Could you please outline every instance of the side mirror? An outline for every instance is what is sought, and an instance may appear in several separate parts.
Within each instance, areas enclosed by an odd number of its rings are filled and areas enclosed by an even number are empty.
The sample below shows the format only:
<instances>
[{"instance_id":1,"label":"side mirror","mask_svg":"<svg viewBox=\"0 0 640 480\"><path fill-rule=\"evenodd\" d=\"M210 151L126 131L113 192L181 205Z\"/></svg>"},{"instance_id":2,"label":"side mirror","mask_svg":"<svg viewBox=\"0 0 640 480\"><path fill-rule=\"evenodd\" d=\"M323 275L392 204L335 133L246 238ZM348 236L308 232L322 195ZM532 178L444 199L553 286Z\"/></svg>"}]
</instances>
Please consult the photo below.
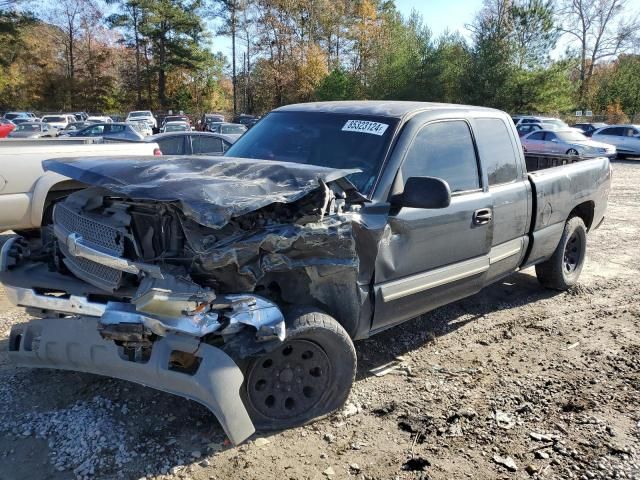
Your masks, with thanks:
<instances>
[{"instance_id":1,"label":"side mirror","mask_svg":"<svg viewBox=\"0 0 640 480\"><path fill-rule=\"evenodd\" d=\"M449 206L451 202L451 193L450 188L447 182L441 179L432 177L410 177L406 182L402 193L394 195L391 199L391 203L396 206L413 208L434 209L445 208Z\"/></svg>"}]
</instances>

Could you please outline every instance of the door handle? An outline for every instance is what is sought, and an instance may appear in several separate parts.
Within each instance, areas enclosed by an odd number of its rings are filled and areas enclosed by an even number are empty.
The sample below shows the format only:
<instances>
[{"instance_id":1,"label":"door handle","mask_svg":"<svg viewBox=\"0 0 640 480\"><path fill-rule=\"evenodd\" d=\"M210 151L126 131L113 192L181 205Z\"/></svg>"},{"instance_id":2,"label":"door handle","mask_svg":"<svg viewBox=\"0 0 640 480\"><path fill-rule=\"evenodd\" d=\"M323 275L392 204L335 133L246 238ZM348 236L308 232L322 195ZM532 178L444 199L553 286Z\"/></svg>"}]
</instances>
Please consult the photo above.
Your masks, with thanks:
<instances>
[{"instance_id":1,"label":"door handle","mask_svg":"<svg viewBox=\"0 0 640 480\"><path fill-rule=\"evenodd\" d=\"M489 208L482 208L484 209L479 209L474 212L473 217L473 223L476 225L481 225L488 224L492 219L492 210Z\"/></svg>"}]
</instances>

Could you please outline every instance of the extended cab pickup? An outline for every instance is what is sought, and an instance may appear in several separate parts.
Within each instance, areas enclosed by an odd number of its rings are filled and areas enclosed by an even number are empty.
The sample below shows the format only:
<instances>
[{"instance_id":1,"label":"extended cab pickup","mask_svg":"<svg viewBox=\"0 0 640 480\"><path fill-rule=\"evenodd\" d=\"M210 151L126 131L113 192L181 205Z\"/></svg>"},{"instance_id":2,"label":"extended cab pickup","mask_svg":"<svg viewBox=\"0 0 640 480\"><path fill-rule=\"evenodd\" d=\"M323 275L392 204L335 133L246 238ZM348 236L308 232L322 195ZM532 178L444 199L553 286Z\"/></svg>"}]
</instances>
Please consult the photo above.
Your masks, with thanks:
<instances>
[{"instance_id":1,"label":"extended cab pickup","mask_svg":"<svg viewBox=\"0 0 640 480\"><path fill-rule=\"evenodd\" d=\"M44 174L41 162L46 159L66 157L83 157L96 156L109 157L139 155L153 155L159 151L158 145L149 143L102 143L102 139L40 139L16 140L8 139L0 142L0 232L7 230L27 230L39 228L43 220L48 221L50 214L49 207L59 198L78 188L78 183L60 175L52 173Z\"/></svg>"},{"instance_id":2,"label":"extended cab pickup","mask_svg":"<svg viewBox=\"0 0 640 480\"><path fill-rule=\"evenodd\" d=\"M564 291L576 283L585 259L587 232L603 222L611 176L608 158L525 157L511 118L501 111L467 106L406 102L337 102L286 106L273 111L248 132L222 157L173 157L170 162L149 159L113 162L101 159L44 162L46 169L89 186L56 203L52 225L44 228L40 239L13 238L1 249L0 278L10 299L43 318L12 328L8 357L18 365L79 370L126 379L195 399L212 410L233 442L243 441L257 428L283 428L307 422L339 407L348 396L357 367L353 339L361 339L450 302L474 294L487 285L533 264L542 286Z\"/></svg>"}]
</instances>

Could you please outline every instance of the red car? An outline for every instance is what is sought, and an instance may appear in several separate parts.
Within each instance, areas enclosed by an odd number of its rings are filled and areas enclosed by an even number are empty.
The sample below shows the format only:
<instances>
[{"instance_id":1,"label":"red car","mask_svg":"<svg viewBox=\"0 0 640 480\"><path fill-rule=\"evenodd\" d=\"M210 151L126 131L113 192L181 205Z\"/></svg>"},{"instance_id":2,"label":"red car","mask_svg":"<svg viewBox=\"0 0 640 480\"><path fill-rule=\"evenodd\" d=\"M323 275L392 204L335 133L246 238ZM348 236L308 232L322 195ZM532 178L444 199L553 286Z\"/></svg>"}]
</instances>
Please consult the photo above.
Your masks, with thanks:
<instances>
[{"instance_id":1,"label":"red car","mask_svg":"<svg viewBox=\"0 0 640 480\"><path fill-rule=\"evenodd\" d=\"M15 125L11 122L7 120L1 119L0 120L0 138L5 138L15 129Z\"/></svg>"}]
</instances>

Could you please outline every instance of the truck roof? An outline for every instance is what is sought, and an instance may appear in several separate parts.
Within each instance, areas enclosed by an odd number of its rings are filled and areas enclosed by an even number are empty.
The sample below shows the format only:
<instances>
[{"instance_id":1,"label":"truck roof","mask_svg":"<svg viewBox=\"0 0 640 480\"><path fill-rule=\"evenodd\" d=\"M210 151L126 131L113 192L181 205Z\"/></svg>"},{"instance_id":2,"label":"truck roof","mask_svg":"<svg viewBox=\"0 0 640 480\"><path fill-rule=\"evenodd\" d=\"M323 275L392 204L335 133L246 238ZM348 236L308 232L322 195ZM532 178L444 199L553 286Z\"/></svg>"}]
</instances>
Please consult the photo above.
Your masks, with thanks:
<instances>
[{"instance_id":1,"label":"truck roof","mask_svg":"<svg viewBox=\"0 0 640 480\"><path fill-rule=\"evenodd\" d=\"M490 108L465 105L430 102L402 101L368 100L361 101L335 101L304 103L287 105L276 109L273 111L294 111L307 112L340 113L389 117L402 118L409 114L429 110L452 110L485 111L498 112L498 110Z\"/></svg>"}]
</instances>

